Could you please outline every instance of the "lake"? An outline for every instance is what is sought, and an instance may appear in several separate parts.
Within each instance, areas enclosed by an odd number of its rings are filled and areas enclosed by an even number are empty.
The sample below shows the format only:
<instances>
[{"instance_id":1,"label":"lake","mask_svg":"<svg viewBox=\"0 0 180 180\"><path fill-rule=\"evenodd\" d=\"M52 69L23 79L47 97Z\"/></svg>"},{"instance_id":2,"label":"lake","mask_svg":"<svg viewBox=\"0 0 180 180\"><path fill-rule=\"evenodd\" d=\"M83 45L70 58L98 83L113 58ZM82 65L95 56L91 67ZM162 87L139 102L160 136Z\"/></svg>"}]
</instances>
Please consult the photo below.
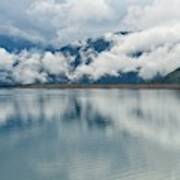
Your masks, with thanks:
<instances>
[{"instance_id":1,"label":"lake","mask_svg":"<svg viewBox=\"0 0 180 180\"><path fill-rule=\"evenodd\" d=\"M180 180L180 91L172 90L120 90L116 89L110 90L69 90L44 90L2 89L0 92L0 179L3 180Z\"/></svg>"}]
</instances>

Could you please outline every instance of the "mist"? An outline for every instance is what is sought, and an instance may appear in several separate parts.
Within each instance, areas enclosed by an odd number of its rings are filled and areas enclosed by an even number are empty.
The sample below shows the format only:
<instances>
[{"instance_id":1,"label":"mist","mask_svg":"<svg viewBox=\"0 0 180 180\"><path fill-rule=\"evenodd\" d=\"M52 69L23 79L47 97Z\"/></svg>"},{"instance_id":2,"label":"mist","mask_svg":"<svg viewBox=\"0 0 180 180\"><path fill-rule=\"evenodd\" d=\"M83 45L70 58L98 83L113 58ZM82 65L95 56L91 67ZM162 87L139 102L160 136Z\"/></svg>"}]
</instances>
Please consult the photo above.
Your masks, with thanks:
<instances>
[{"instance_id":1,"label":"mist","mask_svg":"<svg viewBox=\"0 0 180 180\"><path fill-rule=\"evenodd\" d=\"M81 77L87 76L91 82L95 82L105 76L112 76L117 77L129 72L137 72L139 77L145 80L153 79L155 76L159 75L163 77L169 73L180 67L180 36L178 32L180 31L180 24L176 24L172 26L161 26L152 28L142 31L131 33L125 36L112 33L108 33L103 36L103 38L110 42L112 47L109 49L98 53L94 50L90 48L88 51L84 51L85 43L79 41L80 51L80 64L76 67L72 67L72 63L75 59L77 55L66 55L60 51L55 52L34 50L23 50L17 53L11 53L0 47L0 79L1 83L12 84L24 84L45 83L49 83L55 81L61 82L65 79L69 82L76 82L83 78ZM85 63L89 57L92 60L88 63Z\"/></svg>"}]
</instances>

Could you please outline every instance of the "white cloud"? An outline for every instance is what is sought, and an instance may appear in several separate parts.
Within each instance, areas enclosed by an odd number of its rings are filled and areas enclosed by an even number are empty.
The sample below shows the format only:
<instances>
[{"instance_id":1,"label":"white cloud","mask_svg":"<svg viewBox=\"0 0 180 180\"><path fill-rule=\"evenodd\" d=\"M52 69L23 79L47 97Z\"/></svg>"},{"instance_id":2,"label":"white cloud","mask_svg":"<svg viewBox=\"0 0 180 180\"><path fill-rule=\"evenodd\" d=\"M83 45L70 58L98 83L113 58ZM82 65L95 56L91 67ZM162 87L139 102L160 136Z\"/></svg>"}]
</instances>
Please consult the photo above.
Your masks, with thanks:
<instances>
[{"instance_id":1,"label":"white cloud","mask_svg":"<svg viewBox=\"0 0 180 180\"><path fill-rule=\"evenodd\" d=\"M0 2L0 9L1 13L0 18L0 32L7 33L19 36L22 36L33 41L40 41L46 44L50 43L54 45L60 46L60 44L70 42L74 40L81 39L92 36L96 36L108 31L114 31L119 30L121 26L121 22L126 13L128 7L132 5L137 4L143 5L150 1L140 0L100 0L96 1L92 0L29 0L12 0L10 3L4 0ZM13 7L15 3L17 6Z\"/></svg>"},{"instance_id":2,"label":"white cloud","mask_svg":"<svg viewBox=\"0 0 180 180\"><path fill-rule=\"evenodd\" d=\"M113 48L109 51L103 53L98 56L91 65L83 65L79 67L75 73L75 77L78 78L82 76L82 74L86 74L90 76L94 79L98 79L103 76L108 74L112 75L116 75L120 72L126 72L139 69L139 75L144 79L150 79L158 74L165 75L179 67L180 67L180 37L178 33L180 29L180 25L178 24L170 27L168 26L162 26L154 28L140 32L130 34L129 36L121 37L116 36L117 40ZM138 58L133 57L133 53L137 52L143 52L143 55Z\"/></svg>"},{"instance_id":3,"label":"white cloud","mask_svg":"<svg viewBox=\"0 0 180 180\"><path fill-rule=\"evenodd\" d=\"M142 79L151 79L159 74L164 76L180 67L180 37L178 33L180 29L180 24L177 24L171 27L167 26L162 26L130 34L126 36L110 35L105 35L106 39L112 39L113 43L112 49L98 54L91 50L85 53L82 48L80 52L82 60L82 62L76 69L72 68L71 64L74 57L65 57L61 52L52 53L48 51L46 52L39 52L23 51L18 54L9 53L4 49L0 48L0 68L3 73L0 77L3 82L7 79L10 78L13 82L23 84L29 84L39 82L44 83L49 81L49 75L53 75L55 77L65 77L72 81L74 80L78 80L87 74L92 80L97 80L106 75L119 76L119 72L124 73L132 71L136 71ZM86 58L91 57L92 61L90 64L84 63ZM138 58L133 55L139 52L143 52ZM81 46L85 46L83 42Z\"/></svg>"},{"instance_id":4,"label":"white cloud","mask_svg":"<svg viewBox=\"0 0 180 180\"><path fill-rule=\"evenodd\" d=\"M88 35L90 36L99 31L102 32L104 27L103 23L110 23L115 18L114 9L111 5L112 2L108 0L90 1L92 0L82 0L78 1L74 0L69 0L61 3L51 0L46 1L35 1L31 5L27 11L28 15L33 19L36 19L38 26L45 27L50 26L55 32L48 28L49 32L49 36L52 32L52 36L50 37L51 43L58 45L62 42L76 40L74 39L79 39L83 38Z\"/></svg>"},{"instance_id":5,"label":"white cloud","mask_svg":"<svg viewBox=\"0 0 180 180\"><path fill-rule=\"evenodd\" d=\"M22 36L33 41L40 41L46 44L50 43L59 47L63 43L72 42L73 40L82 39L87 37L96 36L108 31L117 31L122 29L124 30L129 29L133 31L137 29L142 30L161 25L170 25L179 21L180 13L178 8L180 4L179 0L152 0L154 1L146 0L100 0L96 1L88 0L19 0L13 0L10 2L4 0L0 2L0 33L7 33L19 36ZM17 4L16 8L13 4Z\"/></svg>"},{"instance_id":6,"label":"white cloud","mask_svg":"<svg viewBox=\"0 0 180 180\"><path fill-rule=\"evenodd\" d=\"M107 31L115 31L121 28L135 30L141 30L124 37L111 34L105 37L111 39L114 43L114 47L108 52L101 53L97 56L92 52L88 52L88 55L81 53L83 60L89 56L93 59L92 63L87 65L83 64L73 71L70 67L70 63L73 57L64 57L61 53L41 52L30 52L24 51L18 54L10 54L4 49L0 48L0 58L1 80L4 81L9 78L17 83L27 84L31 83L48 81L48 73L56 76L63 75L72 80L81 78L84 75L88 75L93 79L98 79L107 74L116 76L119 72L138 71L140 76L145 79L149 79L153 77L158 73L163 76L179 67L180 67L180 34L180 23L179 25L180 12L178 8L180 4L179 0L155 0L151 1L129 0L100 0L96 1L88 0L25 0L12 0L12 2L0 1L0 32L4 34L11 34L15 36L21 36L30 40L43 42L45 45L50 44L56 46L60 46L64 43L71 42L78 39L83 39L86 37L96 36ZM138 59L130 55L139 52L144 52ZM14 4L18 5L15 9Z\"/></svg>"},{"instance_id":7,"label":"white cloud","mask_svg":"<svg viewBox=\"0 0 180 180\"><path fill-rule=\"evenodd\" d=\"M0 70L8 70L12 68L13 60L13 56L10 54L4 49L0 48Z\"/></svg>"},{"instance_id":8,"label":"white cloud","mask_svg":"<svg viewBox=\"0 0 180 180\"><path fill-rule=\"evenodd\" d=\"M55 74L57 75L66 74L68 68L68 64L67 60L63 55L59 53L53 54L50 52L46 52L44 56L41 61L42 61L42 65L45 70L46 71L50 74Z\"/></svg>"},{"instance_id":9,"label":"white cloud","mask_svg":"<svg viewBox=\"0 0 180 180\"><path fill-rule=\"evenodd\" d=\"M179 8L180 4L180 1L178 0L153 0L150 4L142 6L140 6L137 4L134 5L129 7L128 12L125 18L123 23L126 24L129 29L136 29L140 30L150 28L161 25L171 25L177 22L179 22L180 14Z\"/></svg>"}]
</instances>

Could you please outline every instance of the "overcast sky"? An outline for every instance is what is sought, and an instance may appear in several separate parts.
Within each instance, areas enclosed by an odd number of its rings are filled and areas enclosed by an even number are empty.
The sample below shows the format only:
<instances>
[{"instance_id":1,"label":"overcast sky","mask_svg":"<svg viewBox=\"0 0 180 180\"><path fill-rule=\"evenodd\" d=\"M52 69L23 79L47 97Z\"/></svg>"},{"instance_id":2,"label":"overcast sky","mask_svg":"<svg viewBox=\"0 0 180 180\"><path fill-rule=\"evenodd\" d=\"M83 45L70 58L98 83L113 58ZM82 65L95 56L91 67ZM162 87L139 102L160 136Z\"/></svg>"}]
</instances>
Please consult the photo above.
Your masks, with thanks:
<instances>
[{"instance_id":1,"label":"overcast sky","mask_svg":"<svg viewBox=\"0 0 180 180\"><path fill-rule=\"evenodd\" d=\"M35 41L44 41L45 43L49 42L55 45L68 42L75 40L98 35L108 31L131 30L131 31L140 30L163 24L169 24L176 23L180 18L180 13L179 9L180 5L180 0L8 0L0 0L0 33L8 33L25 37Z\"/></svg>"},{"instance_id":2,"label":"overcast sky","mask_svg":"<svg viewBox=\"0 0 180 180\"><path fill-rule=\"evenodd\" d=\"M55 45L68 42L79 39L85 38L91 36L96 36L106 32L113 31L117 31L124 30L128 29L133 30L138 27L134 24L134 18L139 18L138 15L141 16L140 11L145 14L147 13L145 9L149 7L154 6L154 2L150 0L8 0L0 0L0 33L7 33L19 36L23 36L29 39L36 41L44 41L45 43L49 42ZM165 1L170 2L170 0L161 0L157 4L161 5ZM144 23L142 19L140 23ZM145 24L141 27L144 28ZM177 0L176 4L179 4Z\"/></svg>"}]
</instances>

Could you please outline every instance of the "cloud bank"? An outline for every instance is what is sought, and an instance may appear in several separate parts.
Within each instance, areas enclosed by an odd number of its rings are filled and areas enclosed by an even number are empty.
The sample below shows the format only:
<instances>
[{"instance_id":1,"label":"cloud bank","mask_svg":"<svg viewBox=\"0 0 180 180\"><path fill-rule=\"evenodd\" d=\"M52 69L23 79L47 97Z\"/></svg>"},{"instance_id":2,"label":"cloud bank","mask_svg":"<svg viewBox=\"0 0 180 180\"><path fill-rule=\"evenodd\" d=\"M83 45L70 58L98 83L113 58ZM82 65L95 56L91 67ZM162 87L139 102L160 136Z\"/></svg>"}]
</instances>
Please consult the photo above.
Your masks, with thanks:
<instances>
[{"instance_id":1,"label":"cloud bank","mask_svg":"<svg viewBox=\"0 0 180 180\"><path fill-rule=\"evenodd\" d=\"M72 67L72 61L73 63L77 55L65 55L61 52L57 52L53 53L49 51L42 52L36 51L29 51L25 50L19 53L9 53L4 49L0 48L0 59L1 57L0 66L0 81L6 83L8 82L18 84L48 83L52 81L52 78L59 82L65 79L70 82L78 81L85 76L89 78L93 82L107 75L117 77L124 73L131 72L137 72L140 77L145 80L151 79L158 75L164 76L180 67L180 36L178 32L180 32L180 24L177 24L171 27L167 26L161 26L123 36L124 35L108 34L104 35L104 39L112 42L112 49L98 53L94 50L90 48L86 51L84 51L84 47L86 47L86 43L79 43L80 49L80 64L76 67ZM85 63L89 57L92 60L88 63Z\"/></svg>"},{"instance_id":2,"label":"cloud bank","mask_svg":"<svg viewBox=\"0 0 180 180\"><path fill-rule=\"evenodd\" d=\"M180 66L180 36L178 32L180 31L180 24L176 25L169 27L170 26L165 26L153 28L140 32L131 34L127 36L123 37L119 37L115 40L115 44L111 51L105 52L101 54L94 60L92 64L79 67L77 71L80 75L83 73L89 74L91 76L95 79L97 79L107 74L117 76L122 72L123 73L133 71L138 71L140 76L144 79L150 79L159 74L163 76L176 69ZM137 53L141 53L140 57L136 57Z\"/></svg>"},{"instance_id":3,"label":"cloud bank","mask_svg":"<svg viewBox=\"0 0 180 180\"><path fill-rule=\"evenodd\" d=\"M112 42L112 49L99 53L90 48L85 52L84 42L79 43L80 48L79 52L80 62L77 67L71 67L76 58L75 55L65 55L61 52L57 52L53 53L49 51L41 52L37 50L30 51L24 50L18 53L9 53L5 48L0 48L0 83L19 84L46 83L52 82L54 78L57 82L66 80L70 82L77 81L85 76L92 81L96 81L107 75L117 77L124 73L131 72L136 72L140 78L147 80L151 79L157 75L164 76L176 69L180 66L180 36L178 32L180 32L180 25L179 21L180 15L179 9L180 1L176 0L155 0L151 1L147 0L100 0L96 1L88 0L16 0L12 0L11 3L4 1L0 1L0 34L11 35L15 37L22 37L33 42L38 42L46 46L50 45L57 48L61 47L65 43L73 42L74 40L85 39L88 37L98 36L105 32L115 32L119 30L129 30L134 33L124 36L111 33L106 34L104 38ZM14 4L18 5L15 9ZM89 58L91 61L86 63Z\"/></svg>"}]
</instances>

